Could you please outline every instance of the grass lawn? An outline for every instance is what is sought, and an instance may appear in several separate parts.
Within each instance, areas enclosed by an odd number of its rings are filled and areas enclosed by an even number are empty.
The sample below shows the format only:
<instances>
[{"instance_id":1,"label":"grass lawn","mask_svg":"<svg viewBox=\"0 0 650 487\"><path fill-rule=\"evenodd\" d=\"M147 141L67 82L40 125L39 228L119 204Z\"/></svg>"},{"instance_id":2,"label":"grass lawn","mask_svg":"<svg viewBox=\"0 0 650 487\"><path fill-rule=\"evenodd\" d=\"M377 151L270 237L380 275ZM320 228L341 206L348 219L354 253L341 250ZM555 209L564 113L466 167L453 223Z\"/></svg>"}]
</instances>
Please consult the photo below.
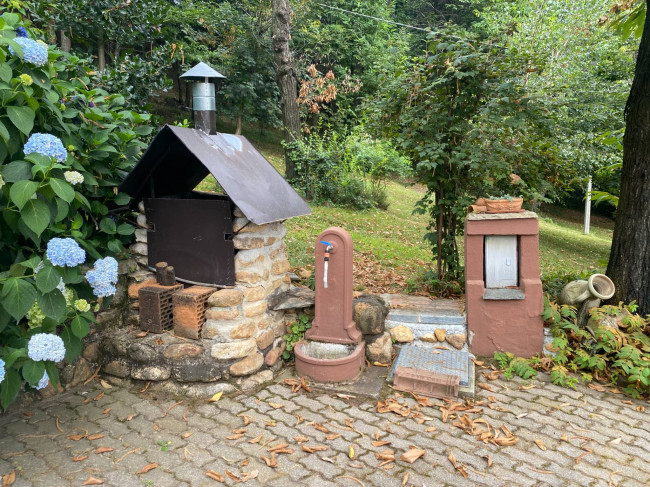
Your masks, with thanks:
<instances>
[{"instance_id":1,"label":"grass lawn","mask_svg":"<svg viewBox=\"0 0 650 487\"><path fill-rule=\"evenodd\" d=\"M314 269L314 245L319 234L328 227L341 226L351 234L354 245L355 290L374 293L389 292L424 292L417 278L435 265L430 248L423 240L428 220L426 215L412 215L413 207L425 192L421 186L392 182L388 184L389 210L356 210L311 204L312 215L291 219L285 222L287 229L287 250L292 269L297 272ZM583 235L582 216L580 212L549 206L540 211L540 265L543 279L565 274L602 271L610 251L613 221L600 217L593 217L590 235ZM245 126L243 132L280 172L284 172L282 152L278 144L279 134L271 129L261 133L258 129ZM209 192L215 188L215 180L210 176L198 188ZM221 121L218 130L228 132L234 128ZM459 237L459 248L462 254L462 237Z\"/></svg>"}]
</instances>

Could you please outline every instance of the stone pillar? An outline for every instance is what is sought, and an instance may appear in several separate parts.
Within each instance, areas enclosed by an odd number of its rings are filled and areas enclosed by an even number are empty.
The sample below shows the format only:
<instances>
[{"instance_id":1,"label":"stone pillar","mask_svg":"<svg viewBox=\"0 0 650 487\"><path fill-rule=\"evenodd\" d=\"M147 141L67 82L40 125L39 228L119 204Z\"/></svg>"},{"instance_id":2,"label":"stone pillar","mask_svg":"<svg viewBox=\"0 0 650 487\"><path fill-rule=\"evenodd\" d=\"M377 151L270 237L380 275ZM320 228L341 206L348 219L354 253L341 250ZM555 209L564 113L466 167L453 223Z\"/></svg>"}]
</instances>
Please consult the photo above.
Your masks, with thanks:
<instances>
[{"instance_id":1,"label":"stone pillar","mask_svg":"<svg viewBox=\"0 0 650 487\"><path fill-rule=\"evenodd\" d=\"M474 213L468 215L465 224L465 269L468 331L471 339L470 346L471 353L481 356L491 356L496 351L510 352L518 356L529 357L542 352L543 342L543 321L541 315L543 308L543 297L539 266L538 222L536 213L528 211L520 213L508 213L496 214ZM503 288L486 288L485 237L504 235L517 237L517 258L518 274L517 285Z\"/></svg>"}]
</instances>

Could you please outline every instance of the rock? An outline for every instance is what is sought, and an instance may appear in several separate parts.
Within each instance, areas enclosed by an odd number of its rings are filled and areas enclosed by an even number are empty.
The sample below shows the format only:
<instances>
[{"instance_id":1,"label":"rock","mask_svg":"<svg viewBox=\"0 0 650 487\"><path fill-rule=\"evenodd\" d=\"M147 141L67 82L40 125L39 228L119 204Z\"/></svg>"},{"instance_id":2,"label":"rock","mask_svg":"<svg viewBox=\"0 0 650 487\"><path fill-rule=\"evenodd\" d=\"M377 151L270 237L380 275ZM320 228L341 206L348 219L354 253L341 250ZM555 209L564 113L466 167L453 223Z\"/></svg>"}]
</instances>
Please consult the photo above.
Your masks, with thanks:
<instances>
[{"instance_id":1,"label":"rock","mask_svg":"<svg viewBox=\"0 0 650 487\"><path fill-rule=\"evenodd\" d=\"M256 338L257 346L261 351L269 347L273 342L275 338L275 334L273 329L266 329L260 333Z\"/></svg>"},{"instance_id":2,"label":"rock","mask_svg":"<svg viewBox=\"0 0 650 487\"><path fill-rule=\"evenodd\" d=\"M241 271L236 271L235 276L236 282L248 284L255 284L259 282L268 277L268 269L265 276L264 273Z\"/></svg>"},{"instance_id":3,"label":"rock","mask_svg":"<svg viewBox=\"0 0 650 487\"><path fill-rule=\"evenodd\" d=\"M142 343L136 342L132 343L128 350L129 357L134 360L139 362L148 363L155 363L158 358L158 352L153 346Z\"/></svg>"},{"instance_id":4,"label":"rock","mask_svg":"<svg viewBox=\"0 0 650 487\"><path fill-rule=\"evenodd\" d=\"M217 364L211 363L207 363L203 361L192 361L187 363L175 365L172 366L172 377L180 382L213 382L220 379L222 376L222 369Z\"/></svg>"},{"instance_id":5,"label":"rock","mask_svg":"<svg viewBox=\"0 0 650 487\"><path fill-rule=\"evenodd\" d=\"M445 340L446 334L446 330L438 328L434 332L435 338L436 336L437 341L442 342L446 341Z\"/></svg>"},{"instance_id":6,"label":"rock","mask_svg":"<svg viewBox=\"0 0 650 487\"><path fill-rule=\"evenodd\" d=\"M185 397L208 399L218 392L221 392L225 394L233 392L235 390L234 386L228 383L213 383L181 384L171 380L169 381L153 383L149 389L151 391L162 391L169 394Z\"/></svg>"},{"instance_id":7,"label":"rock","mask_svg":"<svg viewBox=\"0 0 650 487\"><path fill-rule=\"evenodd\" d=\"M371 363L376 362L386 364L391 363L393 346L390 332L383 332L382 334L368 339L366 341L366 357Z\"/></svg>"},{"instance_id":8,"label":"rock","mask_svg":"<svg viewBox=\"0 0 650 487\"><path fill-rule=\"evenodd\" d=\"M170 345L165 349L163 356L168 359L177 360L184 357L197 357L203 353L203 348L197 345L189 343L179 343Z\"/></svg>"},{"instance_id":9,"label":"rock","mask_svg":"<svg viewBox=\"0 0 650 487\"><path fill-rule=\"evenodd\" d=\"M466 342L466 334L463 333L461 334L450 335L446 337L446 341L450 344L455 348L459 350L463 348L463 347Z\"/></svg>"},{"instance_id":10,"label":"rock","mask_svg":"<svg viewBox=\"0 0 650 487\"><path fill-rule=\"evenodd\" d=\"M267 309L267 303L264 301L260 301L256 303L247 304L243 306L244 315L247 317L254 317L262 315Z\"/></svg>"},{"instance_id":11,"label":"rock","mask_svg":"<svg viewBox=\"0 0 650 487\"><path fill-rule=\"evenodd\" d=\"M288 271L290 267L289 261L286 258L279 261L277 261L272 264L271 271L272 274L281 274Z\"/></svg>"},{"instance_id":12,"label":"rock","mask_svg":"<svg viewBox=\"0 0 650 487\"><path fill-rule=\"evenodd\" d=\"M277 292L270 296L268 300L268 308L274 310L297 309L307 308L313 306L314 306L315 294L312 290L300 287L293 287L287 291L281 292Z\"/></svg>"},{"instance_id":13,"label":"rock","mask_svg":"<svg viewBox=\"0 0 650 487\"><path fill-rule=\"evenodd\" d=\"M222 309L224 308L218 308L208 308L205 313L206 319L209 320L232 320L240 316L240 311L236 308Z\"/></svg>"},{"instance_id":14,"label":"rock","mask_svg":"<svg viewBox=\"0 0 650 487\"><path fill-rule=\"evenodd\" d=\"M99 355L99 346L97 342L92 342L87 345L82 352L82 357L91 362L97 362Z\"/></svg>"},{"instance_id":15,"label":"rock","mask_svg":"<svg viewBox=\"0 0 650 487\"><path fill-rule=\"evenodd\" d=\"M147 243L147 230L142 228L139 228L135 230L135 234L136 242Z\"/></svg>"},{"instance_id":16,"label":"rock","mask_svg":"<svg viewBox=\"0 0 650 487\"><path fill-rule=\"evenodd\" d=\"M72 378L69 384L70 387L73 387L82 383L92 376L94 372L89 363L86 359L80 358L74 366L74 370Z\"/></svg>"},{"instance_id":17,"label":"rock","mask_svg":"<svg viewBox=\"0 0 650 487\"><path fill-rule=\"evenodd\" d=\"M158 381L165 380L169 378L171 374L171 369L167 367L164 367L152 365L144 365L146 366L134 367L131 372L131 376L133 379L151 381Z\"/></svg>"},{"instance_id":18,"label":"rock","mask_svg":"<svg viewBox=\"0 0 650 487\"><path fill-rule=\"evenodd\" d=\"M239 340L228 343L217 343L212 346L211 353L212 357L219 360L226 360L242 358L248 355L256 349L257 347L255 339L251 338L243 340Z\"/></svg>"},{"instance_id":19,"label":"rock","mask_svg":"<svg viewBox=\"0 0 650 487\"><path fill-rule=\"evenodd\" d=\"M385 328L385 318L388 314L389 310L384 301L380 297L371 295L363 295L354 301L353 308L353 319L360 331L365 335L374 335L383 333Z\"/></svg>"},{"instance_id":20,"label":"rock","mask_svg":"<svg viewBox=\"0 0 650 487\"><path fill-rule=\"evenodd\" d=\"M215 338L219 337L226 341L236 340L250 338L252 337L256 330L256 325L254 320L223 321L216 320L207 320L204 325L202 334L203 338Z\"/></svg>"},{"instance_id":21,"label":"rock","mask_svg":"<svg viewBox=\"0 0 650 487\"><path fill-rule=\"evenodd\" d=\"M266 296L266 292L263 286L257 286L252 288L245 288L243 292L244 292L244 296L246 300L250 303L259 301L263 300Z\"/></svg>"},{"instance_id":22,"label":"rock","mask_svg":"<svg viewBox=\"0 0 650 487\"><path fill-rule=\"evenodd\" d=\"M144 256L148 256L148 248L147 244L140 242L133 244L130 249L132 253Z\"/></svg>"},{"instance_id":23,"label":"rock","mask_svg":"<svg viewBox=\"0 0 650 487\"><path fill-rule=\"evenodd\" d=\"M437 343L438 341L434 334L430 333L428 333L420 337L420 340L424 342L431 343Z\"/></svg>"},{"instance_id":24,"label":"rock","mask_svg":"<svg viewBox=\"0 0 650 487\"><path fill-rule=\"evenodd\" d=\"M235 306L242 302L243 294L241 290L237 289L222 289L212 294L209 298L207 302L209 306L214 307L226 307Z\"/></svg>"},{"instance_id":25,"label":"rock","mask_svg":"<svg viewBox=\"0 0 650 487\"><path fill-rule=\"evenodd\" d=\"M245 214L238 208L240 207L235 207L233 211L233 215L238 218L245 218Z\"/></svg>"},{"instance_id":26,"label":"rock","mask_svg":"<svg viewBox=\"0 0 650 487\"><path fill-rule=\"evenodd\" d=\"M150 229L151 227L148 225L146 217L144 214L139 214L137 217L137 225L142 228L146 229Z\"/></svg>"},{"instance_id":27,"label":"rock","mask_svg":"<svg viewBox=\"0 0 650 487\"><path fill-rule=\"evenodd\" d=\"M265 358L265 364L271 368L278 360L281 356L283 352L285 347L284 342L281 347L275 347L270 350L267 354Z\"/></svg>"},{"instance_id":28,"label":"rock","mask_svg":"<svg viewBox=\"0 0 650 487\"><path fill-rule=\"evenodd\" d=\"M243 380L240 385L241 391L248 392L265 383L273 380L273 372L269 370L264 370Z\"/></svg>"},{"instance_id":29,"label":"rock","mask_svg":"<svg viewBox=\"0 0 650 487\"><path fill-rule=\"evenodd\" d=\"M118 324L121 317L121 310L117 308L113 309L109 309L96 315L96 320L97 324L101 325L110 324Z\"/></svg>"},{"instance_id":30,"label":"rock","mask_svg":"<svg viewBox=\"0 0 650 487\"><path fill-rule=\"evenodd\" d=\"M233 240L234 248L240 250L247 250L260 248L265 245L265 241L264 237L249 235L251 234L239 234L234 236Z\"/></svg>"},{"instance_id":31,"label":"rock","mask_svg":"<svg viewBox=\"0 0 650 487\"><path fill-rule=\"evenodd\" d=\"M262 354L256 351L254 351L244 359L237 362L231 365L229 371L232 376L239 376L250 375L256 372L261 368L264 363L264 358Z\"/></svg>"},{"instance_id":32,"label":"rock","mask_svg":"<svg viewBox=\"0 0 650 487\"><path fill-rule=\"evenodd\" d=\"M404 325L399 325L396 327L391 329L390 332L391 337L397 342L402 343L406 343L414 341L414 336L410 328Z\"/></svg>"},{"instance_id":33,"label":"rock","mask_svg":"<svg viewBox=\"0 0 650 487\"><path fill-rule=\"evenodd\" d=\"M119 361L115 360L108 363L103 366L103 371L108 374L118 377L124 378L129 376L131 371L129 365L123 361Z\"/></svg>"}]
</instances>

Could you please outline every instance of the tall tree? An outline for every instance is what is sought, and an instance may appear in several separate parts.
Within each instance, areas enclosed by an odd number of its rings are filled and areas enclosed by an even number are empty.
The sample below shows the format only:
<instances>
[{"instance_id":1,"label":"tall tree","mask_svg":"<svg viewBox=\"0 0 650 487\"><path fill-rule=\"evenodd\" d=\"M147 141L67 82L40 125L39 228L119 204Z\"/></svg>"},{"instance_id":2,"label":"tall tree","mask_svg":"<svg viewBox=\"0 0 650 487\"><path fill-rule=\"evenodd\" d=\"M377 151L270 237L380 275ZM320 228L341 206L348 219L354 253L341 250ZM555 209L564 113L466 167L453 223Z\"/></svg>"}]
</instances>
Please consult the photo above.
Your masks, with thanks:
<instances>
[{"instance_id":1,"label":"tall tree","mask_svg":"<svg viewBox=\"0 0 650 487\"><path fill-rule=\"evenodd\" d=\"M283 123L285 132L285 142L288 144L300 138L300 115L297 100L298 93L297 88L297 76L290 47L290 28L292 12L288 0L272 0L273 12L272 39L276 72L276 79L281 95L281 103ZM296 176L294 164L287 153L288 146L285 150L285 175L288 180L293 180Z\"/></svg>"},{"instance_id":2,"label":"tall tree","mask_svg":"<svg viewBox=\"0 0 650 487\"><path fill-rule=\"evenodd\" d=\"M614 282L617 290L613 300L629 302L635 299L639 306L639 314L650 314L650 16L646 16L637 57L635 75L625 110L627 123L623 144L623 158L621 190L607 274Z\"/></svg>"}]
</instances>

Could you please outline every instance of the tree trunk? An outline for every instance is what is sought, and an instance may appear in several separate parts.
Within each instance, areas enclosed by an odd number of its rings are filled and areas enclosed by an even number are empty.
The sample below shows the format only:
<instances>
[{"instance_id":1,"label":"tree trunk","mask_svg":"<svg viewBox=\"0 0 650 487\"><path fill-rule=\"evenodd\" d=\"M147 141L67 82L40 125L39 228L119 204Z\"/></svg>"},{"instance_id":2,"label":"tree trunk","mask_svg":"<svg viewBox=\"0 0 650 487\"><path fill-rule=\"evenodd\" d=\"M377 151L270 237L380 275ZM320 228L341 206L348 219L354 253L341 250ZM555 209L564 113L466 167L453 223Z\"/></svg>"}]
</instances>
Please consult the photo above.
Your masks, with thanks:
<instances>
[{"instance_id":1,"label":"tree trunk","mask_svg":"<svg viewBox=\"0 0 650 487\"><path fill-rule=\"evenodd\" d=\"M300 138L300 116L297 101L297 76L290 47L290 25L292 12L288 0L272 0L273 14L272 41L276 74L276 81L280 90L283 122L285 133L285 142L290 143ZM296 175L295 167L290 158L289 150L285 148L285 177L289 180L295 179Z\"/></svg>"},{"instance_id":2,"label":"tree trunk","mask_svg":"<svg viewBox=\"0 0 650 487\"><path fill-rule=\"evenodd\" d=\"M101 27L98 34L98 61L99 71L103 73L105 69L106 64L105 57L105 46L104 31Z\"/></svg>"},{"instance_id":3,"label":"tree trunk","mask_svg":"<svg viewBox=\"0 0 650 487\"><path fill-rule=\"evenodd\" d=\"M66 36L66 34L64 30L60 30L61 44L61 50L65 52L70 52L71 48L71 40L70 38Z\"/></svg>"},{"instance_id":4,"label":"tree trunk","mask_svg":"<svg viewBox=\"0 0 650 487\"><path fill-rule=\"evenodd\" d=\"M613 302L621 301L628 302L635 300L639 306L638 312L642 315L650 313L650 15L647 15L638 54L634 79L626 106L626 128L623 144L623 161L620 196L607 274L617 287Z\"/></svg>"},{"instance_id":5,"label":"tree trunk","mask_svg":"<svg viewBox=\"0 0 650 487\"><path fill-rule=\"evenodd\" d=\"M242 115L238 115L236 118L236 124L235 135L241 135L242 127Z\"/></svg>"}]
</instances>

